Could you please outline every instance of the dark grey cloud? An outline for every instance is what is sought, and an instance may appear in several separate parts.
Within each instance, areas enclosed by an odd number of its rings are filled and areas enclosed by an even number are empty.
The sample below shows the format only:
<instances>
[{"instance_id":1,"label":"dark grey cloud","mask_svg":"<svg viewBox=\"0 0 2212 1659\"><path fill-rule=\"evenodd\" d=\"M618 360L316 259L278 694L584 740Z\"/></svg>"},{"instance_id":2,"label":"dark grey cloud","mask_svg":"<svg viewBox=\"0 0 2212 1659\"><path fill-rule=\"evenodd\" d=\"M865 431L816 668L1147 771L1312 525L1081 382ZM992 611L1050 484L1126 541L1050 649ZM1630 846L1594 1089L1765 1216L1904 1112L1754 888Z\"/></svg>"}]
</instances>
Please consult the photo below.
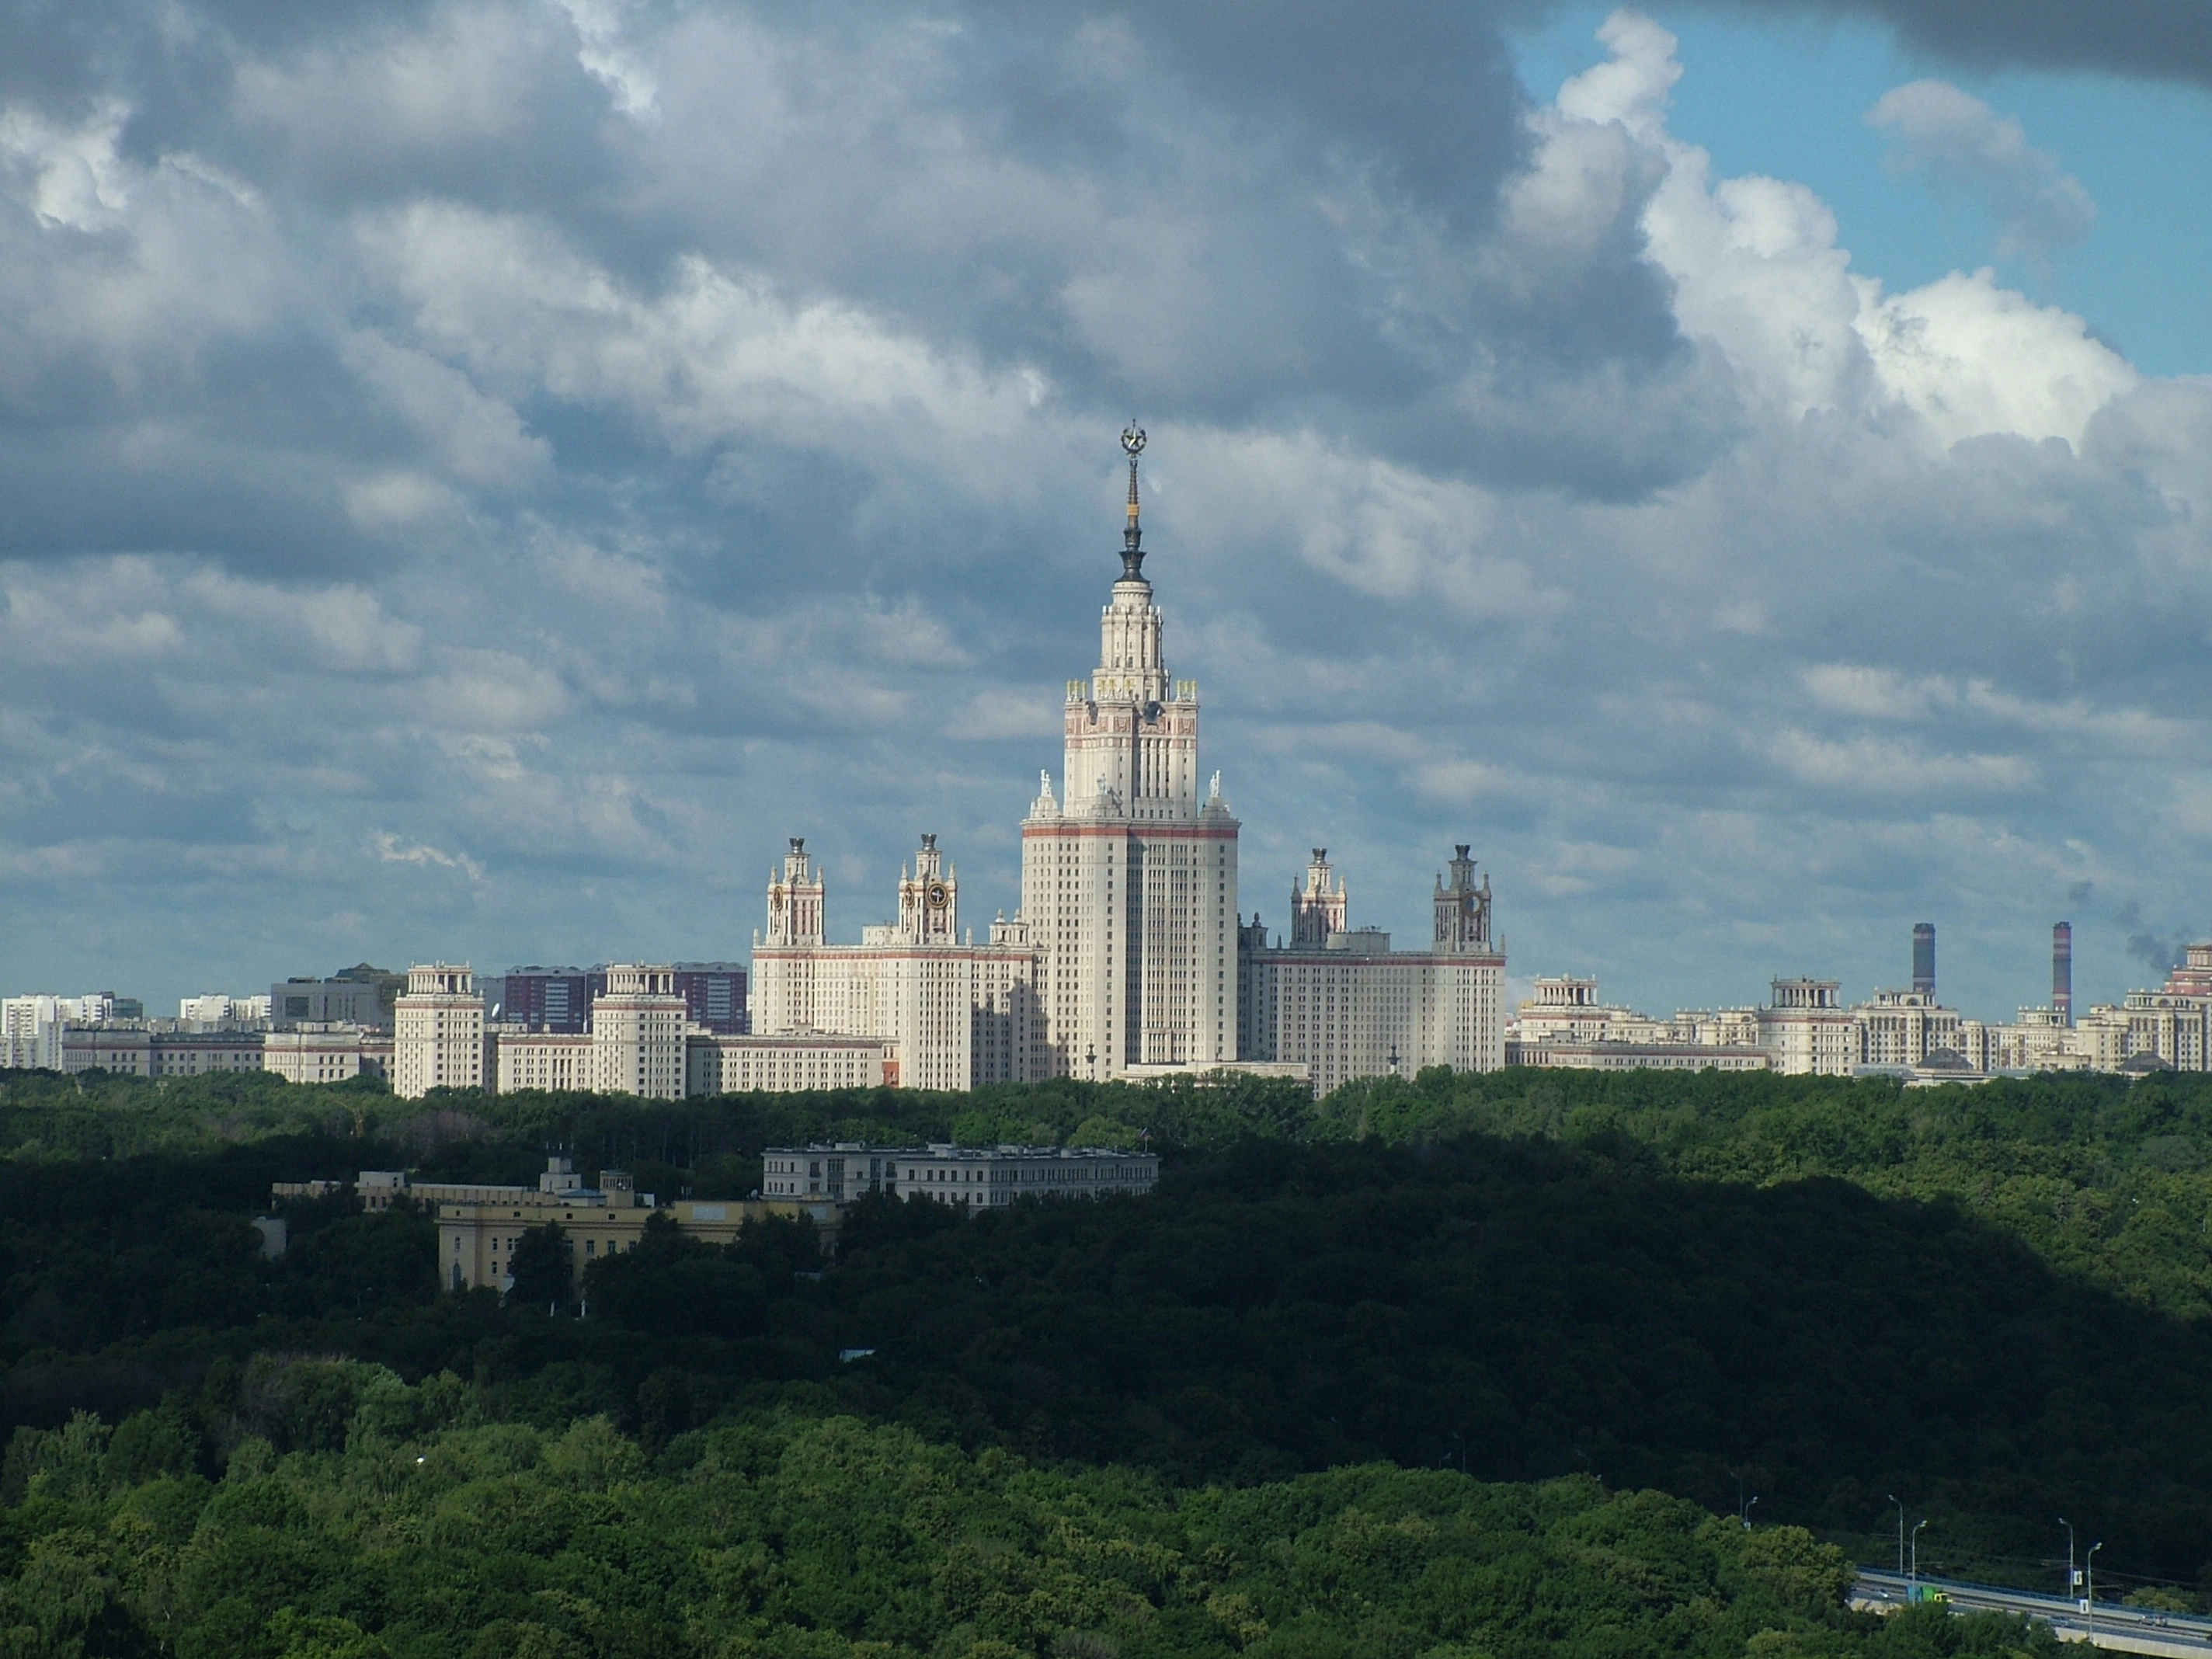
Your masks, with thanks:
<instances>
[{"instance_id":1,"label":"dark grey cloud","mask_svg":"<svg viewBox=\"0 0 2212 1659\"><path fill-rule=\"evenodd\" d=\"M2030 68L2068 72L2103 71L2154 80L2212 83L2212 15L2191 0L2113 0L2087 7L2068 0L1719 0L1726 9L1756 13L1782 11L1863 17L1888 24L1908 45L1951 62L1977 68Z\"/></svg>"}]
</instances>

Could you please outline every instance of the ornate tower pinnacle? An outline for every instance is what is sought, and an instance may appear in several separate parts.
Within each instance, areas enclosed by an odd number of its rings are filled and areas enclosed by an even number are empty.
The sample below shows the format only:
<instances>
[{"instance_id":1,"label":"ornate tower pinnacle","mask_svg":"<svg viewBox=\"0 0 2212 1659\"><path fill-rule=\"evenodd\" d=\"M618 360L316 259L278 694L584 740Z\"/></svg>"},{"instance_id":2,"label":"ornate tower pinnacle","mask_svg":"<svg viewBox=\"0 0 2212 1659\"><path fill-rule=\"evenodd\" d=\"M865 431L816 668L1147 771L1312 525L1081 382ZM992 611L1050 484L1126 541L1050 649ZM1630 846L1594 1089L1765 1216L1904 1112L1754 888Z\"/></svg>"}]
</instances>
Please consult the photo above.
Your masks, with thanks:
<instances>
[{"instance_id":1,"label":"ornate tower pinnacle","mask_svg":"<svg viewBox=\"0 0 2212 1659\"><path fill-rule=\"evenodd\" d=\"M1121 436L1121 445L1128 459L1129 483L1123 557L1125 580L1141 581L1142 552L1139 516L1139 459L1147 442L1145 432L1132 420Z\"/></svg>"}]
</instances>

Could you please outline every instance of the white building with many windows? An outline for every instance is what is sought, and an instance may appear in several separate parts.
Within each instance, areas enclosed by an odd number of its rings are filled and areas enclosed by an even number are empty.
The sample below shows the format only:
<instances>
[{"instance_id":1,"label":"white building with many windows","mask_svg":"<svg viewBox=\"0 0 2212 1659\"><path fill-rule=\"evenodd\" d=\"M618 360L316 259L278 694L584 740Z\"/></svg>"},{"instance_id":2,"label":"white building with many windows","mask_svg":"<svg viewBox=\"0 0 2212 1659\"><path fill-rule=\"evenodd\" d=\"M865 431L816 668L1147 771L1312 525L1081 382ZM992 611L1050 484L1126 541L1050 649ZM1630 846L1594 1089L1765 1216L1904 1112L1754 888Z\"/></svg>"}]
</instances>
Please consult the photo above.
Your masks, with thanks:
<instances>
[{"instance_id":1,"label":"white building with many windows","mask_svg":"<svg viewBox=\"0 0 2212 1659\"><path fill-rule=\"evenodd\" d=\"M1462 843L1434 887L1431 939L1426 951L1394 951L1389 933L1349 927L1346 895L1322 848L1316 848L1302 884L1292 889L1289 939L1270 946L1259 920L1239 930L1239 1031L1244 1058L1303 1065L1317 1097L1355 1078L1414 1074L1428 1066L1487 1072L1504 1065L1504 953L1492 940L1488 879L1478 883L1469 847Z\"/></svg>"},{"instance_id":2,"label":"white building with many windows","mask_svg":"<svg viewBox=\"0 0 2212 1659\"><path fill-rule=\"evenodd\" d=\"M1196 680L1172 677L1165 655L1164 617L1144 572L1137 463L1144 434L1125 431L1130 482L1121 571L1100 613L1100 656L1087 678L1067 682L1062 707L1063 769L1058 786L1047 772L1022 823L1022 904L978 946L957 929L957 882L927 836L910 876L902 870L897 922L866 930L858 946L826 942L824 880L798 839L769 884L767 928L754 947L756 1031L791 1036L816 1031L882 1037L895 1047L885 1079L906 1086L947 1089L1053 1078L1145 1080L1229 1067L1310 1079L1321 1089L1348 1078L1439 1064L1485 1070L1502 1064L1503 955L1492 939L1489 884L1477 881L1465 846L1436 888L1434 934L1428 950L1394 952L1385 933L1346 931L1340 884L1295 901L1291 945L1276 951L1245 937L1237 911L1239 823L1198 751L1200 707Z\"/></svg>"},{"instance_id":3,"label":"white building with many windows","mask_svg":"<svg viewBox=\"0 0 2212 1659\"><path fill-rule=\"evenodd\" d=\"M1130 483L1121 572L1102 612L1100 661L1087 679L1069 681L1063 708L1064 769L1059 793L1046 775L1023 825L1022 917L1037 957L1042 1075L1111 1079L1134 1065L1201 1071L1237 1060L1237 823L1215 774L1202 790L1198 748L1200 704L1197 681L1171 678L1164 654L1163 617L1143 572L1137 461L1144 434L1126 432Z\"/></svg>"},{"instance_id":4,"label":"white building with many windows","mask_svg":"<svg viewBox=\"0 0 2212 1659\"><path fill-rule=\"evenodd\" d=\"M597 1089L658 1099L680 1098L685 1091L685 1044L688 1023L685 1000L677 991L673 967L621 964L608 967L606 989L592 1000L591 1033Z\"/></svg>"},{"instance_id":5,"label":"white building with many windows","mask_svg":"<svg viewBox=\"0 0 2212 1659\"><path fill-rule=\"evenodd\" d=\"M0 1068L64 1070L64 1029L73 1024L101 1024L112 1018L115 1000L110 993L73 997L40 994L0 998Z\"/></svg>"},{"instance_id":6,"label":"white building with many windows","mask_svg":"<svg viewBox=\"0 0 2212 1659\"><path fill-rule=\"evenodd\" d=\"M765 1150L762 1196L768 1200L824 1200L842 1205L873 1191L910 1199L927 1198L969 1211L1007 1206L1022 1198L1139 1196L1150 1192L1158 1180L1158 1159L1155 1154L1103 1149L1012 1146L969 1147L940 1142L921 1146L885 1147L849 1142Z\"/></svg>"},{"instance_id":7,"label":"white building with many windows","mask_svg":"<svg viewBox=\"0 0 2212 1659\"><path fill-rule=\"evenodd\" d=\"M1804 978L1777 979L1771 982L1771 1003L1757 1012L1760 1046L1768 1052L1771 1070L1786 1074L1850 1075L1856 1061L1856 1027L1852 1013L1840 1004L1838 981Z\"/></svg>"},{"instance_id":8,"label":"white building with many windows","mask_svg":"<svg viewBox=\"0 0 2212 1659\"><path fill-rule=\"evenodd\" d=\"M491 1085L501 1091L599 1091L657 1099L681 1098L690 1088L689 1044L702 1031L688 1017L686 1001L676 987L676 970L672 965L620 963L605 969L605 988L593 996L584 1032L552 1031L503 1024L493 1028L494 1066Z\"/></svg>"},{"instance_id":9,"label":"white building with many windows","mask_svg":"<svg viewBox=\"0 0 2212 1659\"><path fill-rule=\"evenodd\" d=\"M1940 1065L1949 1055L1960 1066L1979 1069L1979 1060L1970 1057L1966 1021L1957 1011L1941 1006L1931 991L1878 991L1871 1000L1851 1008L1856 1034L1856 1064L1861 1067L1886 1069L1923 1067L1933 1057Z\"/></svg>"},{"instance_id":10,"label":"white building with many windows","mask_svg":"<svg viewBox=\"0 0 2212 1659\"><path fill-rule=\"evenodd\" d=\"M1759 1011L1754 1009L1679 1010L1668 1018L1653 1017L1626 1006L1602 1002L1595 977L1565 975L1534 979L1530 1000L1521 1003L1507 1034L1508 1063L1537 1065L1576 1063L1536 1054L1539 1049L1631 1045L1667 1057L1665 1049L1758 1049L1760 1042ZM1735 1063L1741 1057L1731 1053L1723 1069L1759 1069Z\"/></svg>"},{"instance_id":11,"label":"white building with many windows","mask_svg":"<svg viewBox=\"0 0 2212 1659\"><path fill-rule=\"evenodd\" d=\"M545 1032L502 1026L495 1030L495 1087L501 1093L536 1091L551 1092L592 1091L598 1088L597 1053L591 1032Z\"/></svg>"},{"instance_id":12,"label":"white building with many windows","mask_svg":"<svg viewBox=\"0 0 2212 1659\"><path fill-rule=\"evenodd\" d=\"M260 1045L263 1067L299 1085L341 1082L362 1074L386 1075L392 1054L392 1039L384 1033L352 1024L300 1022L287 1029L263 1033Z\"/></svg>"},{"instance_id":13,"label":"white building with many windows","mask_svg":"<svg viewBox=\"0 0 2212 1659\"><path fill-rule=\"evenodd\" d=\"M826 881L798 838L769 884L767 934L757 935L753 956L754 1029L765 1038L821 1034L878 1039L890 1046L882 1080L905 1087L959 1091L989 1083L1024 1081L1041 1075L1036 991L1037 960L1022 921L996 921L984 945L959 931L957 877L931 835L923 836L911 871L901 867L896 922L867 927L858 945L831 945L825 939Z\"/></svg>"},{"instance_id":14,"label":"white building with many windows","mask_svg":"<svg viewBox=\"0 0 2212 1659\"><path fill-rule=\"evenodd\" d=\"M392 1092L402 1098L421 1098L434 1087L483 1088L497 1082L489 1060L484 1000L476 987L471 967L439 963L410 966L407 989L395 1000Z\"/></svg>"},{"instance_id":15,"label":"white building with many windows","mask_svg":"<svg viewBox=\"0 0 2212 1659\"><path fill-rule=\"evenodd\" d=\"M774 1036L722 1036L696 1032L687 1041L688 1093L697 1096L728 1093L772 1092L879 1087L896 1068L896 1044L888 1039L865 1036L840 1036L817 1032Z\"/></svg>"}]
</instances>

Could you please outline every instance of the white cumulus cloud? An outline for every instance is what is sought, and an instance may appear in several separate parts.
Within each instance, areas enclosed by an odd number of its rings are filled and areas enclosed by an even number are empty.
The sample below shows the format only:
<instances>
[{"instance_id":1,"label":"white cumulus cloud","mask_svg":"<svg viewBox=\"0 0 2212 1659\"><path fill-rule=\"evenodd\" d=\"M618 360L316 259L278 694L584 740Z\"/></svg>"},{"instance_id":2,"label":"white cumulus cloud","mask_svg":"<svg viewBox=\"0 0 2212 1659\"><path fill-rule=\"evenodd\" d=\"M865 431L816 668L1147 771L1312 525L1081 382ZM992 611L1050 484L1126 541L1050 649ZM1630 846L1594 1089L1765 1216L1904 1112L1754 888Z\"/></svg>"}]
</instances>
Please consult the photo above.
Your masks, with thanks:
<instances>
[{"instance_id":1,"label":"white cumulus cloud","mask_svg":"<svg viewBox=\"0 0 2212 1659\"><path fill-rule=\"evenodd\" d=\"M804 834L832 869L831 928L852 937L923 830L939 832L984 912L1015 902L1018 816L1057 750L1060 687L1090 666L1119 544L1121 422L1148 426L1146 541L1174 674L1202 683L1206 751L1244 820L1244 905L1270 917L1311 845L1329 845L1362 921L1422 937L1430 874L1463 841L1491 869L1516 974L1579 966L1657 1006L1750 1000L1765 970L1884 975L1911 919L2030 941L2075 880L2130 881L2149 915L2186 902L2212 845L2205 791L2179 781L2212 724L2203 667L2212 580L2212 381L2143 376L2077 318L1975 270L1901 291L1859 264L1818 192L1787 178L1724 173L1674 112L1678 44L1650 18L1616 12L1564 87L1517 89L1486 9L1408 5L1355 33L1292 9L1261 20L1139 0L1109 21L1064 0L908 15L504 0L290 19L194 0L116 0L137 52L92 53L45 8L0 19L0 64L62 63L76 92L8 80L0 135L0 976L160 994L356 962L742 956L769 860ZM2062 245L2064 178L1996 118L1925 92L1884 101L1902 155L2010 206L2026 253ZM2018 1001L2003 963L1951 958L1952 980L1983 1012ZM173 917L191 962L120 915Z\"/></svg>"}]
</instances>

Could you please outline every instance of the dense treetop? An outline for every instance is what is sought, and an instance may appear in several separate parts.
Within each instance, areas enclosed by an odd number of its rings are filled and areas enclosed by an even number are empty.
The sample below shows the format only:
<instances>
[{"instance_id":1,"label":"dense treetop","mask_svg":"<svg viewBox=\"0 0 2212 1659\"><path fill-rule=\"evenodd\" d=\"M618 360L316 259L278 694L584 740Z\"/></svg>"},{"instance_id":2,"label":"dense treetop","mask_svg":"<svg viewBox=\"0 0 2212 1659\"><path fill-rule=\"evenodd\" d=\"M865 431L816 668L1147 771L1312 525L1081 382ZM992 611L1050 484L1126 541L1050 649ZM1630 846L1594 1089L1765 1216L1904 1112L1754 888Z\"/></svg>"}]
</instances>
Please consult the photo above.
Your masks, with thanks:
<instances>
[{"instance_id":1,"label":"dense treetop","mask_svg":"<svg viewBox=\"0 0 2212 1659\"><path fill-rule=\"evenodd\" d=\"M449 1095L405 1103L365 1085L305 1090L254 1074L159 1083L11 1074L0 1085L0 1422L47 1434L87 1408L106 1422L198 1412L194 1468L222 1476L242 1422L282 1452L307 1449L247 1384L270 1354L344 1355L413 1382L460 1376L479 1418L555 1436L601 1417L653 1462L719 1424L845 1416L1037 1469L1120 1468L1171 1492L1260 1489L1378 1460L1524 1485L1589 1475L1611 1490L1660 1488L1724 1515L1757 1492L1759 1518L1807 1526L1866 1561L1887 1556L1894 1491L1931 1520L1922 1558L1939 1568L2045 1584L2057 1513L2107 1538L2100 1580L2212 1586L2212 1079L2045 1079L1969 1088L1750 1076L1438 1072L1350 1086L1316 1105L1274 1084L1148 1089L1067 1084L940 1097L887 1090L652 1103L614 1097ZM288 1206L291 1249L268 1262L246 1218L267 1206L270 1182L404 1165L431 1177L532 1181L550 1145L636 1173L641 1189L712 1198L752 1190L763 1145L827 1138L1147 1143L1166 1154L1161 1189L1144 1201L1029 1205L963 1220L929 1206L860 1205L831 1261L804 1226L758 1226L720 1250L656 1227L642 1248L568 1283L565 1253L540 1239L526 1297L440 1291L432 1223L407 1206L366 1216L342 1198Z\"/></svg>"},{"instance_id":2,"label":"dense treetop","mask_svg":"<svg viewBox=\"0 0 2212 1659\"><path fill-rule=\"evenodd\" d=\"M1843 1610L1852 1571L1839 1552L1793 1527L1747 1530L1656 1492L1609 1492L1588 1477L1500 1486L1443 1472L1358 1465L1240 1489L1179 1489L1124 1470L1044 1470L995 1449L974 1456L903 1430L849 1419L750 1414L673 1439L653 1457L599 1417L550 1430L485 1419L474 1391L447 1374L412 1389L376 1367L264 1362L248 1389L291 1450L253 1432L235 1438L219 1482L194 1471L195 1435L240 1428L179 1410L132 1417L112 1433L88 1415L17 1442L7 1468L14 1507L0 1514L0 1642L9 1653L179 1654L184 1659L509 1659L964 1656L968 1659L1194 1659L1359 1654L1388 1659L1680 1654L1686 1659L2055 1655L2049 1632L1991 1618L1954 1620L1934 1610L1883 1621Z\"/></svg>"}]
</instances>

